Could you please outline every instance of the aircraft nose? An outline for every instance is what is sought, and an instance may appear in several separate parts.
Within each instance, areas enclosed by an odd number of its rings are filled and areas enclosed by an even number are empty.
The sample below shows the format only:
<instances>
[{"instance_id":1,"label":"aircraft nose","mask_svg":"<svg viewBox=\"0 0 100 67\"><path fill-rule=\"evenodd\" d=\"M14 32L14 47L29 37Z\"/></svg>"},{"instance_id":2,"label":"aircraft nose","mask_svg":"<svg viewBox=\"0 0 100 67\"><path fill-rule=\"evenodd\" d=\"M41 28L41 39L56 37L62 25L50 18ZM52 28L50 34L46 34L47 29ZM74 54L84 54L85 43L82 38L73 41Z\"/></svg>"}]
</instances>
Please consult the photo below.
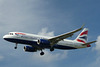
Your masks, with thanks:
<instances>
[{"instance_id":1,"label":"aircraft nose","mask_svg":"<svg viewBox=\"0 0 100 67\"><path fill-rule=\"evenodd\" d=\"M7 34L6 36L5 34L3 37L4 40L7 40L8 38Z\"/></svg>"},{"instance_id":2,"label":"aircraft nose","mask_svg":"<svg viewBox=\"0 0 100 67\"><path fill-rule=\"evenodd\" d=\"M3 39L6 39L6 35L5 36L4 34Z\"/></svg>"}]
</instances>

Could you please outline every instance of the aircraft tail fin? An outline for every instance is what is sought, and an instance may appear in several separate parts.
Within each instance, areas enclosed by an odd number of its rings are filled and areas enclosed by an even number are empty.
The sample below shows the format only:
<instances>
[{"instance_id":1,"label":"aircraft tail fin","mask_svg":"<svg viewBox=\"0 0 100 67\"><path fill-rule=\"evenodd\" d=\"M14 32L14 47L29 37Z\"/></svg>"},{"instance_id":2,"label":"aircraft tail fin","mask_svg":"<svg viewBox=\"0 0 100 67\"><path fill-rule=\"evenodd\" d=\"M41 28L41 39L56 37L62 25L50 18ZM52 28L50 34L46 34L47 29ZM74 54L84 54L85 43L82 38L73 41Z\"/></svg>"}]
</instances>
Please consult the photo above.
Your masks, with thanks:
<instances>
[{"instance_id":1,"label":"aircraft tail fin","mask_svg":"<svg viewBox=\"0 0 100 67\"><path fill-rule=\"evenodd\" d=\"M78 36L75 40L75 41L80 42L85 44L86 42L87 44L87 40L88 30L89 29L85 28L83 30Z\"/></svg>"}]
</instances>

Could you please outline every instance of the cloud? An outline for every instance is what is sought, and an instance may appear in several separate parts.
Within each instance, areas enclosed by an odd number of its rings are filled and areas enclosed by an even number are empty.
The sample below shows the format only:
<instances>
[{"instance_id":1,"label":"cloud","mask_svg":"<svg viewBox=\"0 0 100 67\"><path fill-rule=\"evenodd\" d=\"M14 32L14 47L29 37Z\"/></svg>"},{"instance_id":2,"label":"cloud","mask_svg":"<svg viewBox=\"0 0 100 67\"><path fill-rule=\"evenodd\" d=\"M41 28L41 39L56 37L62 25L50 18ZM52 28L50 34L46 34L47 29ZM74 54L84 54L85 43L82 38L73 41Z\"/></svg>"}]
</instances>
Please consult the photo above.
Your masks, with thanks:
<instances>
[{"instance_id":1,"label":"cloud","mask_svg":"<svg viewBox=\"0 0 100 67\"><path fill-rule=\"evenodd\" d=\"M100 66L100 36L97 37L97 42L95 43L96 45L93 49L96 53L95 57L96 55L96 57L94 61L90 64L89 63L89 67L96 67Z\"/></svg>"},{"instance_id":2,"label":"cloud","mask_svg":"<svg viewBox=\"0 0 100 67\"><path fill-rule=\"evenodd\" d=\"M50 32L47 32L48 29L46 28L42 28L42 30L37 34L45 36L52 36L50 37L54 36L54 31Z\"/></svg>"},{"instance_id":3,"label":"cloud","mask_svg":"<svg viewBox=\"0 0 100 67\"><path fill-rule=\"evenodd\" d=\"M37 59L42 62L52 63L53 62L63 60L67 58L67 53L69 52L65 51L58 51L57 53L57 51L53 53L50 52L46 50L44 50L45 54L44 56L40 56L39 53L40 52L34 53L33 58L33 59L37 60ZM59 52L59 53L58 54L58 52Z\"/></svg>"},{"instance_id":4,"label":"cloud","mask_svg":"<svg viewBox=\"0 0 100 67\"><path fill-rule=\"evenodd\" d=\"M100 51L100 36L98 36L97 39L95 50Z\"/></svg>"}]
</instances>

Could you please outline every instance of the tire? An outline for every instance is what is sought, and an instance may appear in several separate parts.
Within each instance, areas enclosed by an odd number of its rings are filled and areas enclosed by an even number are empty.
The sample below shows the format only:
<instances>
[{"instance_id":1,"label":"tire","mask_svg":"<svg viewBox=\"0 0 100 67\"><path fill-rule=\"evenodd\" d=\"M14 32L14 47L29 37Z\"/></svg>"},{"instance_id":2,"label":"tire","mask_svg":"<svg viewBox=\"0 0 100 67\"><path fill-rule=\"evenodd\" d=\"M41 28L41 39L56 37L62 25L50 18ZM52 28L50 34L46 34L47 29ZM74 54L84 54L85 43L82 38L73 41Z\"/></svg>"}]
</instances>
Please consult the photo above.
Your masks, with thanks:
<instances>
[{"instance_id":1,"label":"tire","mask_svg":"<svg viewBox=\"0 0 100 67\"><path fill-rule=\"evenodd\" d=\"M44 55L44 52L41 52L40 54L41 56Z\"/></svg>"}]
</instances>

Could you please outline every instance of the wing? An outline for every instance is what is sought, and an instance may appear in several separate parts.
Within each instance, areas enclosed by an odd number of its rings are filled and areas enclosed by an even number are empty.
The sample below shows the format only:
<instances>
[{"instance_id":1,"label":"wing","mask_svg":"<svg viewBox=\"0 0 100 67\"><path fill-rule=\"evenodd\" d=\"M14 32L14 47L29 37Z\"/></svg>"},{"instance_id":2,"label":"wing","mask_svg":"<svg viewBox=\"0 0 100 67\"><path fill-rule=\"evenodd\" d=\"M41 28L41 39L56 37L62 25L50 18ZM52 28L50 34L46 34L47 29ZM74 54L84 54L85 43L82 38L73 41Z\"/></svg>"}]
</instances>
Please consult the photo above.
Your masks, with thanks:
<instances>
[{"instance_id":1,"label":"wing","mask_svg":"<svg viewBox=\"0 0 100 67\"><path fill-rule=\"evenodd\" d=\"M81 30L82 30L84 25L82 25L82 27L73 31L60 35L50 39L48 40L51 42L51 46L55 44L64 39L70 37L75 33Z\"/></svg>"}]
</instances>

